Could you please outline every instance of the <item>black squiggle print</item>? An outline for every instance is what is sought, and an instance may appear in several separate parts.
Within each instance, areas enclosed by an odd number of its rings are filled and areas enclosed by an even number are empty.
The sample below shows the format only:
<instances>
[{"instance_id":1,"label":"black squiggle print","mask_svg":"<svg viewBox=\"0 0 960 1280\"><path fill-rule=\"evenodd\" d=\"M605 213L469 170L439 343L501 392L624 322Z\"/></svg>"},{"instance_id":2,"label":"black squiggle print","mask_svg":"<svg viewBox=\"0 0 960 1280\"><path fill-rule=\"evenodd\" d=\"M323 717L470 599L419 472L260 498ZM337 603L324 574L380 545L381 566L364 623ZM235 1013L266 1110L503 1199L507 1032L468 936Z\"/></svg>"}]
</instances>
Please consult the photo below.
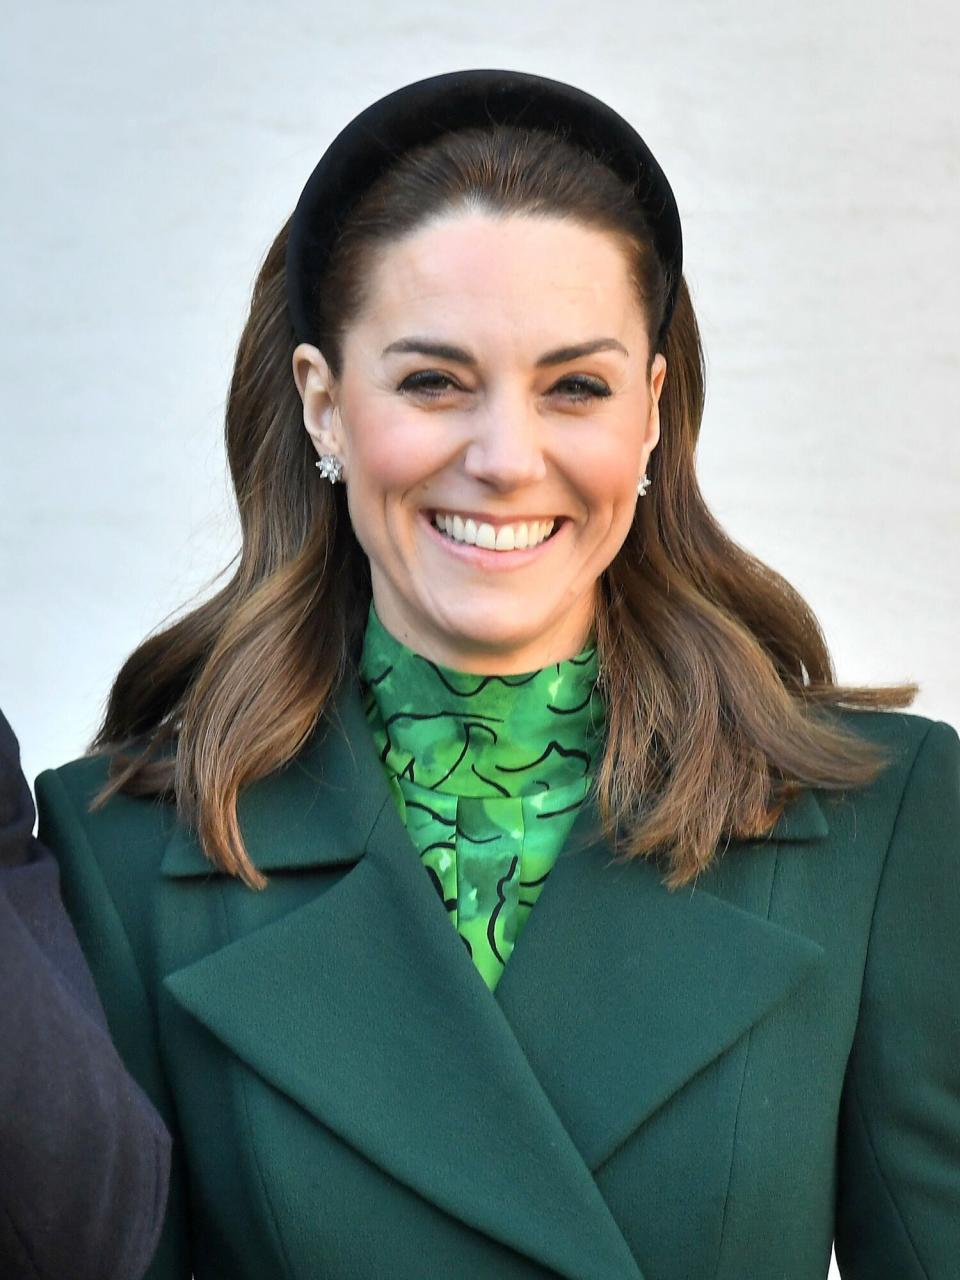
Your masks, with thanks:
<instances>
[{"instance_id":1,"label":"black squiggle print","mask_svg":"<svg viewBox=\"0 0 960 1280\"><path fill-rule=\"evenodd\" d=\"M496 765L497 770L504 773L519 773L530 769L543 762L554 752L562 757L580 759L583 763L585 775L590 766L590 758L589 754L578 749L566 749L553 738L542 753L534 760L519 766L506 766Z\"/></svg>"},{"instance_id":2,"label":"black squiggle print","mask_svg":"<svg viewBox=\"0 0 960 1280\"><path fill-rule=\"evenodd\" d=\"M503 887L512 877L517 867L518 859L515 854L510 864L509 868L497 882L496 889L498 900L487 923L487 940L492 952L502 965L505 965L505 961L496 944L494 931L497 919L506 901L503 891Z\"/></svg>"}]
</instances>

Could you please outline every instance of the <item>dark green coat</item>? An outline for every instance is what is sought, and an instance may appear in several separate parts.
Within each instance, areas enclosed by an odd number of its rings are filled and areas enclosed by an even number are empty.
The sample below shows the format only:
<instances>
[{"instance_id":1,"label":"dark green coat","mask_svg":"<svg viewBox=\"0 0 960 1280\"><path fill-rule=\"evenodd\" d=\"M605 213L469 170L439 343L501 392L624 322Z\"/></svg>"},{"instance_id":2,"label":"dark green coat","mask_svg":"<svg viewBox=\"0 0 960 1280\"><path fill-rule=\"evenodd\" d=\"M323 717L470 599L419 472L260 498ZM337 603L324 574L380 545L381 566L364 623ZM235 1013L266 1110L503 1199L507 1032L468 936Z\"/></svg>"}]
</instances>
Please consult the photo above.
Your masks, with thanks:
<instances>
[{"instance_id":1,"label":"dark green coat","mask_svg":"<svg viewBox=\"0 0 960 1280\"><path fill-rule=\"evenodd\" d=\"M301 1280L564 1277L590 1280L823 1280L834 1234L843 1275L850 1280L956 1280L960 1267L960 741L951 725L905 713L840 713L866 736L894 748L897 760L872 787L841 796L805 791L767 841L731 842L718 866L681 891L667 891L652 863L611 865L592 807L584 808L494 994L477 974L399 820L353 685L337 703L342 725L318 736L293 765L250 788L241 803L241 826L254 862L272 878L263 893L215 872L167 805L119 796L94 816L85 807L104 775L103 761L80 760L37 779L42 836L61 858L64 891L123 1057L164 1113L180 1150L168 1217L151 1280Z\"/></svg>"}]
</instances>

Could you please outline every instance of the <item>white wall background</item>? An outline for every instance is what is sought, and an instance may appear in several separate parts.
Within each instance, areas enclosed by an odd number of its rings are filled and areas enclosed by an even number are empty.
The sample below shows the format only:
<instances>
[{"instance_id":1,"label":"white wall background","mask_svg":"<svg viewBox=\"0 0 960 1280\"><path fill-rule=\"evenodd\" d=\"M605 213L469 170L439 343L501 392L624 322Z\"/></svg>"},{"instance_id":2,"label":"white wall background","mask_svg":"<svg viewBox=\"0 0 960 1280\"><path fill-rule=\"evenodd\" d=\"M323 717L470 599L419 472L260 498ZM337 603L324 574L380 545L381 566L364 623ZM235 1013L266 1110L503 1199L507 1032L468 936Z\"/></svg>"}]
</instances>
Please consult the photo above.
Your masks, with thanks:
<instances>
[{"instance_id":1,"label":"white wall background","mask_svg":"<svg viewBox=\"0 0 960 1280\"><path fill-rule=\"evenodd\" d=\"M684 221L686 269L708 348L708 402L698 462L704 493L729 533L788 577L817 611L843 681L873 683L918 679L922 691L912 710L960 725L960 672L955 658L960 609L960 304L960 11L947 0L809 0L802 4L550 0L488 0L480 6L354 0L349 4L91 0L40 0L5 9L0 44L4 194L0 207L3 420L0 429L0 703L19 734L27 777L83 752L118 664L145 633L205 584L234 552L236 535L219 432L232 358L259 261L327 142L360 108L410 79L468 66L507 66L570 81L607 100L636 124L671 178Z\"/></svg>"}]
</instances>

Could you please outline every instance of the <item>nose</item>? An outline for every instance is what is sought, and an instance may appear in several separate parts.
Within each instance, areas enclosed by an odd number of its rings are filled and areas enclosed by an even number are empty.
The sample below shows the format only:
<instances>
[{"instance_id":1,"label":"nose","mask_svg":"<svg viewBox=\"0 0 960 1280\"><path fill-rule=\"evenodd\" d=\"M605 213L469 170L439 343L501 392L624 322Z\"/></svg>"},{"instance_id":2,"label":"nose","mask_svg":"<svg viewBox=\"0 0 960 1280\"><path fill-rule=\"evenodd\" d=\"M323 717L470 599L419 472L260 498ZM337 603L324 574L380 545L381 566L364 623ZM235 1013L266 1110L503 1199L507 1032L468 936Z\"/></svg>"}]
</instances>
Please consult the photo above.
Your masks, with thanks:
<instances>
[{"instance_id":1,"label":"nose","mask_svg":"<svg viewBox=\"0 0 960 1280\"><path fill-rule=\"evenodd\" d=\"M545 479L546 471L542 445L542 425L534 411L527 406L511 405L491 402L489 406L476 412L473 418L475 429L463 459L466 474L498 490L507 491Z\"/></svg>"}]
</instances>

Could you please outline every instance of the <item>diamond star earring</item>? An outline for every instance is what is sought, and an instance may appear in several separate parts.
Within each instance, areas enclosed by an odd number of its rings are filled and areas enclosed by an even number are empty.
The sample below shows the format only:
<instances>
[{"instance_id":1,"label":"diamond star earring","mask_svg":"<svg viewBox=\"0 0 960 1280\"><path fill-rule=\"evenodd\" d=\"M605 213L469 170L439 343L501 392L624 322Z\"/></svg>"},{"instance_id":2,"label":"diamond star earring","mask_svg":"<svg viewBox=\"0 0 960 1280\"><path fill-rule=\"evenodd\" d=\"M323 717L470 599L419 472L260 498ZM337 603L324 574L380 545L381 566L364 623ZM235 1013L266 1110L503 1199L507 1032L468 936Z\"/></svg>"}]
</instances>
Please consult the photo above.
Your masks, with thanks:
<instances>
[{"instance_id":1,"label":"diamond star earring","mask_svg":"<svg viewBox=\"0 0 960 1280\"><path fill-rule=\"evenodd\" d=\"M342 479L343 473L343 466L341 461L333 454L323 454L315 465L321 472L324 478L335 484Z\"/></svg>"},{"instance_id":2,"label":"diamond star earring","mask_svg":"<svg viewBox=\"0 0 960 1280\"><path fill-rule=\"evenodd\" d=\"M647 476L646 471L638 484L637 493L641 496L645 495L651 483L648 476Z\"/></svg>"}]
</instances>

